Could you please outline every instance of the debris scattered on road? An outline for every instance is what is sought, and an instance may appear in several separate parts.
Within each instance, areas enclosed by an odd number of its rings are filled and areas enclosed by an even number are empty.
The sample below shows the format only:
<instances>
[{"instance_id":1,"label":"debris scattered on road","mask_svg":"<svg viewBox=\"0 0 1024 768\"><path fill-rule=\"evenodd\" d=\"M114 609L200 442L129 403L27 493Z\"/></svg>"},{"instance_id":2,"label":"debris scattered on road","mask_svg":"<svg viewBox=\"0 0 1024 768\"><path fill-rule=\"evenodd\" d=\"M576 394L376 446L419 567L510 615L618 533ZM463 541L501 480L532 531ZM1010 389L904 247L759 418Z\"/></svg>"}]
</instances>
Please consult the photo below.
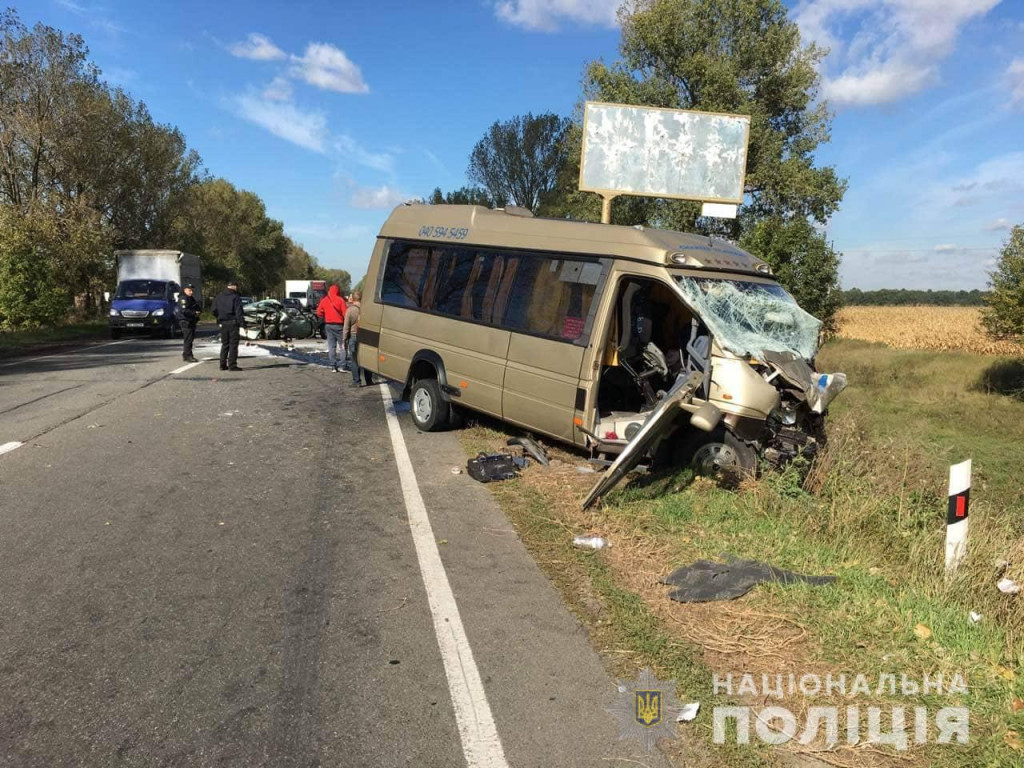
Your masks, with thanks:
<instances>
[{"instance_id":1,"label":"debris scattered on road","mask_svg":"<svg viewBox=\"0 0 1024 768\"><path fill-rule=\"evenodd\" d=\"M996 584L999 591L1005 594L1017 594L1021 592L1021 587L1013 580L1009 578L1003 578Z\"/></svg>"},{"instance_id":2,"label":"debris scattered on road","mask_svg":"<svg viewBox=\"0 0 1024 768\"><path fill-rule=\"evenodd\" d=\"M677 716L677 722L689 722L695 719L700 709L700 702L693 702L682 706Z\"/></svg>"},{"instance_id":3,"label":"debris scattered on road","mask_svg":"<svg viewBox=\"0 0 1024 768\"><path fill-rule=\"evenodd\" d=\"M95 424L91 424L86 428L90 429L94 429L102 427L102 426L103 425L94 423Z\"/></svg>"},{"instance_id":4,"label":"debris scattered on road","mask_svg":"<svg viewBox=\"0 0 1024 768\"><path fill-rule=\"evenodd\" d=\"M585 466L576 466L576 471L581 474L588 474L593 473L596 471L593 467Z\"/></svg>"},{"instance_id":5,"label":"debris scattered on road","mask_svg":"<svg viewBox=\"0 0 1024 768\"><path fill-rule=\"evenodd\" d=\"M982 618L983 618L981 614L973 611L969 612L969 619L972 624L976 624L980 622Z\"/></svg>"},{"instance_id":6,"label":"debris scattered on road","mask_svg":"<svg viewBox=\"0 0 1024 768\"><path fill-rule=\"evenodd\" d=\"M579 548L585 548L598 550L606 548L610 546L608 540L603 537L597 536L576 536L573 540L573 545Z\"/></svg>"},{"instance_id":7,"label":"debris scattered on road","mask_svg":"<svg viewBox=\"0 0 1024 768\"><path fill-rule=\"evenodd\" d=\"M481 452L478 456L467 461L467 472L473 479L484 483L511 479L518 476L518 468L511 455L502 453L488 454Z\"/></svg>"},{"instance_id":8,"label":"debris scattered on road","mask_svg":"<svg viewBox=\"0 0 1024 768\"><path fill-rule=\"evenodd\" d=\"M452 467L450 472L454 475L457 475L462 474L463 470L459 467Z\"/></svg>"},{"instance_id":9,"label":"debris scattered on road","mask_svg":"<svg viewBox=\"0 0 1024 768\"><path fill-rule=\"evenodd\" d=\"M812 576L784 570L763 562L739 559L724 552L725 564L700 559L691 565L679 567L660 582L677 588L667 595L675 601L685 603L735 599L745 594L758 584L774 582L782 584L789 584L801 582L817 586L830 584L836 581L835 576Z\"/></svg>"},{"instance_id":10,"label":"debris scattered on road","mask_svg":"<svg viewBox=\"0 0 1024 768\"><path fill-rule=\"evenodd\" d=\"M549 466L549 461L547 455L543 448L533 439L526 437L513 437L506 440L506 445L511 446L519 446L542 466Z\"/></svg>"}]
</instances>

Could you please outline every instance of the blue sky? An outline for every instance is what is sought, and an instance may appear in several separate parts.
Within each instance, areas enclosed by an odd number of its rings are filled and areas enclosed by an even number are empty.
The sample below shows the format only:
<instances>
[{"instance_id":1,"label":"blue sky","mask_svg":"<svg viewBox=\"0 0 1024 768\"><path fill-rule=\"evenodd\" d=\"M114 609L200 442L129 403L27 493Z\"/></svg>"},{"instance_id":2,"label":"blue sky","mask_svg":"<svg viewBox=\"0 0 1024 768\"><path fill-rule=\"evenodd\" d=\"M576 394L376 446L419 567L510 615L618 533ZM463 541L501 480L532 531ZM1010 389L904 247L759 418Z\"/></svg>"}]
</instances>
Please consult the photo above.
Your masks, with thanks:
<instances>
[{"instance_id":1,"label":"blue sky","mask_svg":"<svg viewBox=\"0 0 1024 768\"><path fill-rule=\"evenodd\" d=\"M117 0L35 0L13 4L26 24L40 22L83 35L106 79L146 102L157 121L178 125L211 173L260 194L273 216L326 266L348 269L357 280L364 272L377 230L395 203L464 185L469 151L492 122L530 111L571 114L580 98L580 79L587 60L617 58L616 0L398 0L272 3L224 1L124 2ZM804 36L832 49L822 68L824 94L835 113L831 142L818 152L819 163L834 165L850 184L841 209L828 224L827 235L843 253L843 287L982 288L1012 224L1024 224L1024 0L812 0L787 3Z\"/></svg>"}]
</instances>

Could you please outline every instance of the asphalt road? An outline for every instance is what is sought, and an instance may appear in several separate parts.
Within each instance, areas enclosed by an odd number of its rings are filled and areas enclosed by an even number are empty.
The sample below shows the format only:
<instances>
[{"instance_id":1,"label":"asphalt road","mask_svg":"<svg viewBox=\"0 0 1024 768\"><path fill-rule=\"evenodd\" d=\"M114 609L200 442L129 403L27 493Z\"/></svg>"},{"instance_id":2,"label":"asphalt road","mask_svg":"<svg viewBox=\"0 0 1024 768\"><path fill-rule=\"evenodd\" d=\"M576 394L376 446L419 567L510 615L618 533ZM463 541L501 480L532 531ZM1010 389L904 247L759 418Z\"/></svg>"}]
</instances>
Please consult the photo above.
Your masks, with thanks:
<instances>
[{"instance_id":1,"label":"asphalt road","mask_svg":"<svg viewBox=\"0 0 1024 768\"><path fill-rule=\"evenodd\" d=\"M619 742L617 723L605 711L617 694L583 632L529 556L485 488L449 469L466 461L453 434L419 434L402 413L398 423L423 504L468 644L445 662L438 637L456 629L430 600L409 516L410 490L401 483L380 387L348 388L349 377L284 357L245 357L241 373L223 373L209 360L183 371L177 342L130 339L43 357L0 364L0 460L0 765L11 766L466 766L465 741L487 712L458 710L458 677L476 670L501 744L473 763L490 767L662 765L633 742ZM214 348L199 346L199 357L214 358Z\"/></svg>"}]
</instances>

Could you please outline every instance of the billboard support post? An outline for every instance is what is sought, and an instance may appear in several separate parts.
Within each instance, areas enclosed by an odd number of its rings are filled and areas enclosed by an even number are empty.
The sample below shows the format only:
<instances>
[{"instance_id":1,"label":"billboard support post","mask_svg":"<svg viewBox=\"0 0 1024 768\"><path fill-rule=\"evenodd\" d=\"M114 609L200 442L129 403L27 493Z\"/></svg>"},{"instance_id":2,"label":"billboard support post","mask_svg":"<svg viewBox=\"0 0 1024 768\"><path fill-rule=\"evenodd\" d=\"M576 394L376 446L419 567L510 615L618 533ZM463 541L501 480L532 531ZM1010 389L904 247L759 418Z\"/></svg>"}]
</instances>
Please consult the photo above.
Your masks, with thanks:
<instances>
[{"instance_id":1,"label":"billboard support post","mask_svg":"<svg viewBox=\"0 0 1024 768\"><path fill-rule=\"evenodd\" d=\"M610 224L611 218L611 208L612 200L618 195L610 194L602 194L602 210L601 223L606 224Z\"/></svg>"}]
</instances>

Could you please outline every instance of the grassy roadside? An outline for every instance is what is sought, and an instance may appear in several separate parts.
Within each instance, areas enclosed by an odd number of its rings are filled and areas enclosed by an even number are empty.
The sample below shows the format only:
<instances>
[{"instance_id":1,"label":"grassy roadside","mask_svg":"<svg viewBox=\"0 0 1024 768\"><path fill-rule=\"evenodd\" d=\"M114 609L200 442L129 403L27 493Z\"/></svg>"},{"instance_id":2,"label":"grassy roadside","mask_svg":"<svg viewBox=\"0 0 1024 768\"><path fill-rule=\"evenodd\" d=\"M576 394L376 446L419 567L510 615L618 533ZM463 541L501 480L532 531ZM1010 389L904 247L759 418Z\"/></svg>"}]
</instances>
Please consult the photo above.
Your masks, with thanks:
<instances>
[{"instance_id":1,"label":"grassy roadside","mask_svg":"<svg viewBox=\"0 0 1024 768\"><path fill-rule=\"evenodd\" d=\"M22 331L0 331L0 357L13 357L58 347L77 342L101 339L108 337L108 325L106 319L100 319L83 322L73 323Z\"/></svg>"},{"instance_id":2,"label":"grassy roadside","mask_svg":"<svg viewBox=\"0 0 1024 768\"><path fill-rule=\"evenodd\" d=\"M704 702L699 720L680 729L682 742L700 754L701 763L688 754L686 765L815 764L841 766L906 765L962 766L1022 764L1024 685L1017 675L1024 652L1024 603L995 589L1001 559L1011 562L1005 574L1024 583L1024 479L1024 403L1010 388L991 387L992 370L1015 371L1016 361L967 354L899 351L861 342L844 341L828 345L819 357L821 369L847 371L852 387L835 402L829 450L804 484L794 472L773 475L730 492L688 475L635 478L608 497L600 509L582 514L578 503L595 479L574 469L583 458L567 453L554 469L529 468L522 479L494 486L495 494L534 555L593 634L594 642L617 675L631 678L646 665L679 681L679 697ZM882 706L884 732L892 706L907 707L910 750L900 751L864 741L856 745L825 746L788 743L773 750L711 744L711 673L765 675L864 675L873 682L871 696L826 698L800 695L758 703L784 706L797 713L826 704ZM686 606L671 602L658 581L678 565L726 552L803 572L837 574L839 583L828 587L760 587L737 601ZM947 584L942 573L947 465L969 457L974 461L970 553L956 579ZM949 705L970 708L970 745L913 744L913 707L929 707L929 742L935 742L935 711ZM902 674L916 681L942 672L946 681L961 673L969 686L967 694L901 696L897 688ZM463 434L469 452L503 445L504 433L479 425ZM588 530L608 537L613 547L596 553L572 549L571 536ZM880 674L895 675L897 693L876 689ZM981 622L971 623L969 611L981 613Z\"/></svg>"}]
</instances>

